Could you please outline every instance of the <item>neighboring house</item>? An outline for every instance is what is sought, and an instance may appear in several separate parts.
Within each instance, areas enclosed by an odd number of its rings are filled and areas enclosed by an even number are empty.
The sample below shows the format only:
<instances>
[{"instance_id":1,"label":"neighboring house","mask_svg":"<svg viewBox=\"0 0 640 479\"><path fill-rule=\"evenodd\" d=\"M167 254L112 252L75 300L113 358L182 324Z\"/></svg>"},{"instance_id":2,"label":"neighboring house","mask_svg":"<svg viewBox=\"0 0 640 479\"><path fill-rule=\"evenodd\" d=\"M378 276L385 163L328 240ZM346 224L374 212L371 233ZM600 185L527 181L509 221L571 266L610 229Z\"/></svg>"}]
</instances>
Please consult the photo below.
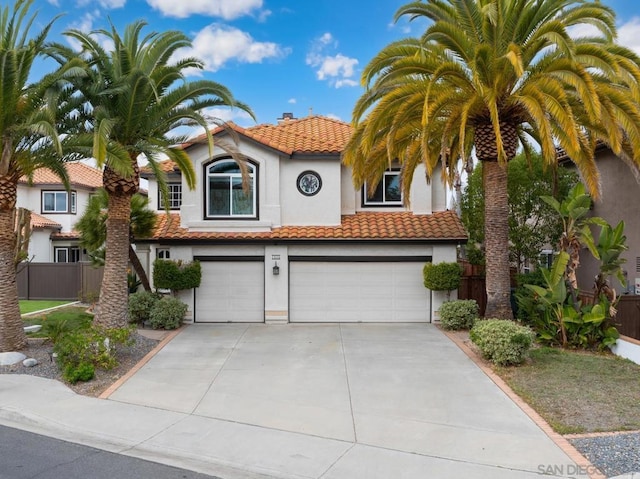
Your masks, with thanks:
<instances>
[{"instance_id":1,"label":"neighboring house","mask_svg":"<svg viewBox=\"0 0 640 479\"><path fill-rule=\"evenodd\" d=\"M70 191L66 191L60 179L51 171L43 168L36 171L30 183L25 176L19 180L17 195L17 206L31 210L32 214L31 219L32 233L29 246L29 260L35 262L75 262L88 260L86 253L79 245L79 235L74 229L75 224L85 211L90 195L102 186L102 172L85 164L73 162L66 165L70 183Z\"/></svg>"},{"instance_id":2,"label":"neighboring house","mask_svg":"<svg viewBox=\"0 0 640 479\"><path fill-rule=\"evenodd\" d=\"M604 218L613 228L621 221L625 222L625 231L628 249L622 256L627 261L622 267L628 278L628 287L623 289L615 278L611 282L618 292L634 292L634 284L640 285L640 218L635 200L640 198L640 176L639 172L628 166L609 149L603 145L599 145L595 152L598 169L600 173L602 194L600 199L594 202L591 214ZM586 249L580 257L581 264L577 272L579 284L582 289L590 291L593 285L595 276L599 273L598 263ZM596 242L600 231L597 226L593 228Z\"/></svg>"},{"instance_id":3,"label":"neighboring house","mask_svg":"<svg viewBox=\"0 0 640 479\"><path fill-rule=\"evenodd\" d=\"M168 176L171 213L165 214L155 178L149 168L142 168L142 177L149 179L149 198L160 215L155 234L151 239L137 242L137 250L149 266L155 258L201 262L203 275L201 286L193 291L182 292L179 297L188 304L191 318L197 322L384 322L429 322L444 297L430 292L423 287L422 268L426 262L456 261L458 244L466 242L466 234L456 212L446 210L446 191L436 172L433 182L426 184L424 168L417 171L411 190L410 209L403 206L397 170L390 168L372 198L353 188L351 170L341 163L341 153L352 132L350 124L320 116L295 119L286 113L277 125L266 124L245 128L231 124L234 135L223 129L214 131L216 148L210 157L206 141L183 145L193 162L197 179L195 189L190 192L173 162L166 161L161 166ZM232 142L231 136L238 141L237 148L247 159L250 187L243 191L241 169L220 146L222 141Z\"/></svg>"}]
</instances>

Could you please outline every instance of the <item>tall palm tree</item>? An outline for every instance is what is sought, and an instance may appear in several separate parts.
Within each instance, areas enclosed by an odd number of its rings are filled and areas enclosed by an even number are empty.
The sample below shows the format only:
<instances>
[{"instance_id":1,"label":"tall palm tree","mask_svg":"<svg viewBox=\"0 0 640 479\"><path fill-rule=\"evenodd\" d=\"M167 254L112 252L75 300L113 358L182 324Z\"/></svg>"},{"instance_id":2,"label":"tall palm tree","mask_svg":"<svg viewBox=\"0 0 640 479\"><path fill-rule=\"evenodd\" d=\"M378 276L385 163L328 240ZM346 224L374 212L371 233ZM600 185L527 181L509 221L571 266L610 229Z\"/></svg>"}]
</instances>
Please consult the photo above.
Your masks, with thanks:
<instances>
[{"instance_id":1,"label":"tall palm tree","mask_svg":"<svg viewBox=\"0 0 640 479\"><path fill-rule=\"evenodd\" d=\"M56 173L68 188L68 178L62 162L62 147L56 131L57 105L54 88L63 70L45 76L39 81L29 83L35 59L44 53L46 37L55 19L50 22L37 34L30 36L30 31L37 14L30 15L31 0L18 0L11 9L7 5L0 11L0 352L19 350L26 344L19 308L14 257L15 253L16 235L14 231L15 222L18 180L23 176L30 177L37 168L46 167Z\"/></svg>"},{"instance_id":2,"label":"tall palm tree","mask_svg":"<svg viewBox=\"0 0 640 479\"><path fill-rule=\"evenodd\" d=\"M74 227L80 233L80 244L87 249L95 265L104 267L105 253L105 244L107 231L106 226L108 215L108 195L102 187L94 194L90 198L85 211ZM130 240L148 237L153 234L157 217L156 212L148 208L150 201L146 196L136 193L131 198ZM145 270L133 246L129 244L128 258L143 287L147 291L151 291L149 280Z\"/></svg>"},{"instance_id":3,"label":"tall palm tree","mask_svg":"<svg viewBox=\"0 0 640 479\"><path fill-rule=\"evenodd\" d=\"M640 72L638 56L616 44L615 13L597 1L573 0L428 0L410 3L398 9L395 20L404 17L428 19L429 23L421 38L410 38L387 45L364 69L362 81L368 88L353 109L355 132L345 152L344 161L353 167L355 184L359 186L366 181L373 188L392 159L401 162L403 187L407 193L417 164L425 164L428 180L440 164L444 180L451 182L457 163L470 161L472 153L483 163L485 200L485 226L487 317L511 318L508 244L507 165L520 148L527 154L538 148L547 166L557 165L556 147L561 147L576 165L593 197L599 195L599 177L594 158L594 148L597 142L605 143L618 155L637 166L640 156ZM588 37L572 38L571 26L588 25L594 32Z\"/></svg>"},{"instance_id":4,"label":"tall palm tree","mask_svg":"<svg viewBox=\"0 0 640 479\"><path fill-rule=\"evenodd\" d=\"M186 141L186 137L175 134L180 127L198 125L205 130L211 152L213 141L206 119L201 110L208 107L231 106L239 108L251 114L249 107L235 100L229 90L219 83L203 80L190 82L185 79L186 70L203 68L202 62L193 58L174 60L179 49L188 47L192 44L186 35L178 31L154 32L141 36L146 22L136 21L126 27L124 35L120 35L112 25L110 30L97 30L91 33L70 30L65 33L82 47L80 53L86 64L85 74L74 78L77 95L83 99L83 107L75 111L86 131L73 134L78 148L89 143L92 147L92 155L103 169L103 185L109 196L108 209L105 269L95 321L106 327L121 327L127 325L127 279L131 202L131 197L139 190L139 174L138 159L142 154L149 162L149 166L158 178L167 198L165 175L157 166L158 160L168 158L177 164L188 186L194 187L195 173L189 157L179 145ZM62 65L79 54L73 49L57 43L51 53ZM112 46L107 50L102 46L101 39Z\"/></svg>"}]
</instances>

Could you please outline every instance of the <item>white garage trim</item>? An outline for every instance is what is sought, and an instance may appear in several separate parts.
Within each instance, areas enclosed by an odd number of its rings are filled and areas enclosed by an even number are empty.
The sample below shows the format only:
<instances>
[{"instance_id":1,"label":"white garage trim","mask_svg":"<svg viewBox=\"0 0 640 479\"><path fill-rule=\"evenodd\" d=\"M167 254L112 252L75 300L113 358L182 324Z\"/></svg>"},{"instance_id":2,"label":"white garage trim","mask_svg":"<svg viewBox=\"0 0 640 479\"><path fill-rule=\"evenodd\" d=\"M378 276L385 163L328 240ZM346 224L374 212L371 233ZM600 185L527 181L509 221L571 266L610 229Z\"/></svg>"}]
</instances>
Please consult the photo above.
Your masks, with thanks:
<instances>
[{"instance_id":1,"label":"white garage trim","mask_svg":"<svg viewBox=\"0 0 640 479\"><path fill-rule=\"evenodd\" d=\"M424 287L422 270L425 263L431 261L430 257L290 257L290 322L431 322L430 291Z\"/></svg>"},{"instance_id":2,"label":"white garage trim","mask_svg":"<svg viewBox=\"0 0 640 479\"><path fill-rule=\"evenodd\" d=\"M264 290L264 257L205 257L201 256L193 258L201 261L202 273L201 286L194 290L194 322L264 322Z\"/></svg>"}]
</instances>

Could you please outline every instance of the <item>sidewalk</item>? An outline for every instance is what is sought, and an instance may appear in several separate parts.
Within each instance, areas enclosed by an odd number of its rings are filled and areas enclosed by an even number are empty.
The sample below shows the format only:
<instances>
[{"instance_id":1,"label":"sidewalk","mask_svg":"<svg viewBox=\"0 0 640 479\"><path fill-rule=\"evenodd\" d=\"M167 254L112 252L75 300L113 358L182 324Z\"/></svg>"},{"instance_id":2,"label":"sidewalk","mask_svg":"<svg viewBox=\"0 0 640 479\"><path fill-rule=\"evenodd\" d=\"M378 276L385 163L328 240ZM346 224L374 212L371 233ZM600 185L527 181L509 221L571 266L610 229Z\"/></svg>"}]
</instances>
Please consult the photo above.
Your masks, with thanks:
<instances>
[{"instance_id":1,"label":"sidewalk","mask_svg":"<svg viewBox=\"0 0 640 479\"><path fill-rule=\"evenodd\" d=\"M454 344L433 325L274 325L189 325L107 400L79 396L56 381L27 376L0 375L0 424L230 479L277 478L367 479L482 478L532 478L551 471L561 477L589 477L557 445Z\"/></svg>"}]
</instances>

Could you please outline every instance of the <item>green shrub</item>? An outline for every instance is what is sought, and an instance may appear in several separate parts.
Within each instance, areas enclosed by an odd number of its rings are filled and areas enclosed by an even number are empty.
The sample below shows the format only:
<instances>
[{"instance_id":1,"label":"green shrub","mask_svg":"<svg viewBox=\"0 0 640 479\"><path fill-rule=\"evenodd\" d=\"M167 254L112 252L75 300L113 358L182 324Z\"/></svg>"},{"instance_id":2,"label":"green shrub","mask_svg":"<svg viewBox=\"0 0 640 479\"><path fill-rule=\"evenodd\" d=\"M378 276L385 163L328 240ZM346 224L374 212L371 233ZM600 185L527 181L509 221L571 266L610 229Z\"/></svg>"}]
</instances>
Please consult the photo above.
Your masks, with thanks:
<instances>
[{"instance_id":1,"label":"green shrub","mask_svg":"<svg viewBox=\"0 0 640 479\"><path fill-rule=\"evenodd\" d=\"M457 300L444 302L439 309L440 321L443 328L449 330L455 330L468 329L472 328L475 321L478 317L479 313L479 308L477 302L474 300Z\"/></svg>"},{"instance_id":2,"label":"green shrub","mask_svg":"<svg viewBox=\"0 0 640 479\"><path fill-rule=\"evenodd\" d=\"M423 274L424 284L426 288L436 291L450 291L458 289L461 281L462 268L457 262L449 263L443 262L441 263L426 263L423 269Z\"/></svg>"},{"instance_id":3,"label":"green shrub","mask_svg":"<svg viewBox=\"0 0 640 479\"><path fill-rule=\"evenodd\" d=\"M102 329L93 327L66 332L61 335L55 343L53 349L57 357L58 364L63 372L63 376L71 383L81 380L88 380L92 378L96 367L111 369L117 365L117 360L115 356L115 349L118 344L130 344L132 330L128 328ZM91 365L91 375L89 369L86 365Z\"/></svg>"},{"instance_id":4,"label":"green shrub","mask_svg":"<svg viewBox=\"0 0 640 479\"><path fill-rule=\"evenodd\" d=\"M535 336L531 329L509 320L489 319L476 322L475 326L470 330L470 337L472 341L480 350L485 358L490 360L494 363L500 365L512 365L524 362Z\"/></svg>"},{"instance_id":5,"label":"green shrub","mask_svg":"<svg viewBox=\"0 0 640 479\"><path fill-rule=\"evenodd\" d=\"M175 329L179 327L187 311L187 305L175 298L171 297L163 297L155 304L150 313L149 323L153 329L167 329L165 330Z\"/></svg>"},{"instance_id":6,"label":"green shrub","mask_svg":"<svg viewBox=\"0 0 640 479\"><path fill-rule=\"evenodd\" d=\"M64 369L63 374L64 379L68 381L69 383L74 384L79 381L88 381L94 378L95 372L95 368L92 363L83 362L76 365L72 364L68 364Z\"/></svg>"},{"instance_id":7,"label":"green shrub","mask_svg":"<svg viewBox=\"0 0 640 479\"><path fill-rule=\"evenodd\" d=\"M141 324L149 320L151 311L155 305L160 299L159 295L155 293L146 291L140 291L129 295L128 300L129 323L134 323Z\"/></svg>"},{"instance_id":8,"label":"green shrub","mask_svg":"<svg viewBox=\"0 0 640 479\"><path fill-rule=\"evenodd\" d=\"M516 276L517 283L517 287L515 291L515 297L517 306L515 314L517 319L532 327L535 327L535 323L540 320L543 313L544 305L541 305L536 299L536 294L529 288L524 285L530 284L542 287L547 286L542 271L542 266L528 273L521 273Z\"/></svg>"},{"instance_id":9,"label":"green shrub","mask_svg":"<svg viewBox=\"0 0 640 479\"><path fill-rule=\"evenodd\" d=\"M154 261L153 281L156 288L165 289L176 291L195 288L199 286L201 282L201 266L199 261L184 263L181 261L165 260L159 259Z\"/></svg>"}]
</instances>

